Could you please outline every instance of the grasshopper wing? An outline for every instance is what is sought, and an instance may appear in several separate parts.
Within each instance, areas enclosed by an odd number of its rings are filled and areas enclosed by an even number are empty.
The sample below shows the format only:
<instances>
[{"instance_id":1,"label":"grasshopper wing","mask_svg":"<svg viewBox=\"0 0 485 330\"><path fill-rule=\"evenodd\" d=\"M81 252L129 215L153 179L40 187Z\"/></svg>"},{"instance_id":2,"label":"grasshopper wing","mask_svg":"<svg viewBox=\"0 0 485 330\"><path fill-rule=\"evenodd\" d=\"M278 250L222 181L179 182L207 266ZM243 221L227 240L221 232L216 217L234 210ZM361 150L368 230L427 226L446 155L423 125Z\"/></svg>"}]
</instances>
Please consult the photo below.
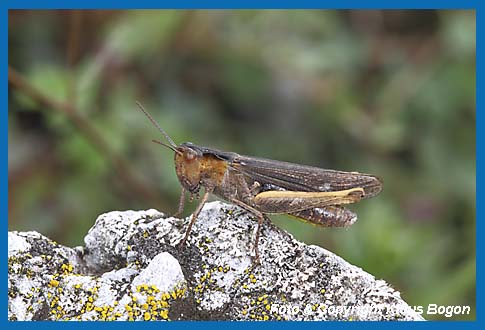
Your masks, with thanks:
<instances>
[{"instance_id":1,"label":"grasshopper wing","mask_svg":"<svg viewBox=\"0 0 485 330\"><path fill-rule=\"evenodd\" d=\"M230 167L236 171L241 173L247 176L263 185L275 186L283 190L309 192L323 192L340 191L355 188L364 188L364 198L369 198L378 194L382 189L382 179L372 175L356 172L348 172L331 170L279 161L247 156L235 155L230 161Z\"/></svg>"}]
</instances>

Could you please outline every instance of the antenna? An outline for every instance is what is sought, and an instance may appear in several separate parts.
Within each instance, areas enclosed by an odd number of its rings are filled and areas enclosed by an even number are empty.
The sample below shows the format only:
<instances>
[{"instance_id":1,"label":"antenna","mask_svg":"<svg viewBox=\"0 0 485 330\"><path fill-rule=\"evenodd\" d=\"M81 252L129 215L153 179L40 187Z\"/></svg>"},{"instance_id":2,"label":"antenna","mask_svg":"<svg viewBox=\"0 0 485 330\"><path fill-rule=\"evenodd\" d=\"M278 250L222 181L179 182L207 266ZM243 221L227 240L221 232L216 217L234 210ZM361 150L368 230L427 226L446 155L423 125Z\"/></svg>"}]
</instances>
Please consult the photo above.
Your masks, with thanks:
<instances>
[{"instance_id":1,"label":"antenna","mask_svg":"<svg viewBox=\"0 0 485 330\"><path fill-rule=\"evenodd\" d=\"M167 140L169 142L170 146L169 146L158 141L153 141L155 142L170 148L171 149L177 152L176 147L177 149L177 146L169 136L160 126L153 118L144 108L141 104L140 102L136 101L136 103L139 108L148 118L153 124L156 128L157 127Z\"/></svg>"},{"instance_id":2,"label":"antenna","mask_svg":"<svg viewBox=\"0 0 485 330\"><path fill-rule=\"evenodd\" d=\"M182 152L173 147L174 146L168 145L160 141L156 140L152 140L152 142L159 144L168 148L172 150L177 153L177 154L182 155Z\"/></svg>"}]
</instances>

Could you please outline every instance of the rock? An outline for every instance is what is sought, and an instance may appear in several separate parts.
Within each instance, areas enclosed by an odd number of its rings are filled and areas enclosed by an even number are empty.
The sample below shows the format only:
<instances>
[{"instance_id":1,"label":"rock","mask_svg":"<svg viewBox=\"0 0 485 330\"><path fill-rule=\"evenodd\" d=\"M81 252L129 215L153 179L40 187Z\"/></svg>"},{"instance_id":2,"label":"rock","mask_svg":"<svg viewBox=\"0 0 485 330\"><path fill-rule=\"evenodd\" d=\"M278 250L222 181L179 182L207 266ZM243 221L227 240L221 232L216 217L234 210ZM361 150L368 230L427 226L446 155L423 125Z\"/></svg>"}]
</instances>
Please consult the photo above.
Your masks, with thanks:
<instances>
[{"instance_id":1,"label":"rock","mask_svg":"<svg viewBox=\"0 0 485 330\"><path fill-rule=\"evenodd\" d=\"M290 235L268 222L263 225L260 242L261 265L252 268L251 258L257 221L248 214L237 207L219 202L206 203L193 228L185 248L178 252L177 245L183 238L189 219L167 217L155 210L141 211L112 212L101 215L85 237L85 247L70 248L62 246L35 232L9 232L8 267L8 316L9 320L296 320L420 320L424 319L402 300L399 293L387 284L321 247L306 245L297 241Z\"/></svg>"}]
</instances>

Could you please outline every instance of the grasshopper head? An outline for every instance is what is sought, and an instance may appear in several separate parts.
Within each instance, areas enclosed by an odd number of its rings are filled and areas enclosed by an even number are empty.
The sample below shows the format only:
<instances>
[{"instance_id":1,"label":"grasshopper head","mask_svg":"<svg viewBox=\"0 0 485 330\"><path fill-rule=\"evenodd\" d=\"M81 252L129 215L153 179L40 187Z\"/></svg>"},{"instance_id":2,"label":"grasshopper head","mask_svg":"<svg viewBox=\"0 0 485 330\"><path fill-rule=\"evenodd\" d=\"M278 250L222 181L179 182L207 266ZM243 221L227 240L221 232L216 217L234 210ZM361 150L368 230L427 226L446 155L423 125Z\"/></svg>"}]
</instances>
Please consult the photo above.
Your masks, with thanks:
<instances>
[{"instance_id":1,"label":"grasshopper head","mask_svg":"<svg viewBox=\"0 0 485 330\"><path fill-rule=\"evenodd\" d=\"M203 158L203 154L201 150L196 146L191 143L183 143L177 147L177 152L175 152L175 156L174 161L175 161L176 173L181 184L191 193L196 193L200 190L201 182L201 162Z\"/></svg>"}]
</instances>

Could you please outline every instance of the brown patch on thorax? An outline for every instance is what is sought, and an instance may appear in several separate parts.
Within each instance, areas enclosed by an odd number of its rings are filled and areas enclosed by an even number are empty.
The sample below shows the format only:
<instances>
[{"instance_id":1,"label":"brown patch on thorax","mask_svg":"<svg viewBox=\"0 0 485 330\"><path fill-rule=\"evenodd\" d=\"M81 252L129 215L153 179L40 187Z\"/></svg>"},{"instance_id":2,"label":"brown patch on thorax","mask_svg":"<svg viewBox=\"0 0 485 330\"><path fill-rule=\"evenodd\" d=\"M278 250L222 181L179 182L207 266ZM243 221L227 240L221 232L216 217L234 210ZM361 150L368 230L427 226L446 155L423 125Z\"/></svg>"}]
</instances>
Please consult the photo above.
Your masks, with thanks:
<instances>
[{"instance_id":1,"label":"brown patch on thorax","mask_svg":"<svg viewBox=\"0 0 485 330\"><path fill-rule=\"evenodd\" d=\"M221 186L224 176L228 168L228 162L220 159L211 155L206 155L200 159L200 171L202 180L207 181L211 183L215 186Z\"/></svg>"}]
</instances>

